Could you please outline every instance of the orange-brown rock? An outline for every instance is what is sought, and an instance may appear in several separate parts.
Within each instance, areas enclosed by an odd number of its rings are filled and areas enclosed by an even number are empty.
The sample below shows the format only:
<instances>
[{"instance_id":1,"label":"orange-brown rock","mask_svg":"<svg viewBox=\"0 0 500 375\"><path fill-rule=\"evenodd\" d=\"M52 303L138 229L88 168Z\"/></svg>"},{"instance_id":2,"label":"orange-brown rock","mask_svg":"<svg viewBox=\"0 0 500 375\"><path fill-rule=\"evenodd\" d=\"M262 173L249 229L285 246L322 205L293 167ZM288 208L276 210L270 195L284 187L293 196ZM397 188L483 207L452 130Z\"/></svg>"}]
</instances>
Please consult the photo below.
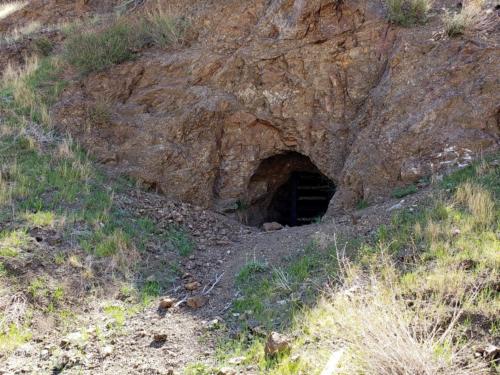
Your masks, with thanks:
<instances>
[{"instance_id":1,"label":"orange-brown rock","mask_svg":"<svg viewBox=\"0 0 500 375\"><path fill-rule=\"evenodd\" d=\"M204 296L192 296L194 297L189 297L186 302L186 303L189 307L194 309L198 309L202 307L208 302L208 298Z\"/></svg>"},{"instance_id":2,"label":"orange-brown rock","mask_svg":"<svg viewBox=\"0 0 500 375\"><path fill-rule=\"evenodd\" d=\"M499 31L475 39L471 37L452 39L443 37L440 16L434 16L426 26L405 29L388 24L380 1L351 0L342 2L327 0L227 0L219 2L190 1L184 8L193 18L198 37L190 46L175 50L152 50L144 52L138 59L89 76L67 90L55 110L60 128L72 132L104 163L109 164L173 198L225 211L235 210L241 201L250 206L266 200L283 182L283 176L294 170L311 168L310 162L338 186L330 207L330 212L351 207L361 199L373 201L388 194L395 186L410 183L448 167L463 164L479 154L499 147L500 53L495 41ZM107 103L111 115L108 123L89 123L88 112L97 103ZM267 169L258 168L277 154L283 157Z\"/></svg>"}]
</instances>

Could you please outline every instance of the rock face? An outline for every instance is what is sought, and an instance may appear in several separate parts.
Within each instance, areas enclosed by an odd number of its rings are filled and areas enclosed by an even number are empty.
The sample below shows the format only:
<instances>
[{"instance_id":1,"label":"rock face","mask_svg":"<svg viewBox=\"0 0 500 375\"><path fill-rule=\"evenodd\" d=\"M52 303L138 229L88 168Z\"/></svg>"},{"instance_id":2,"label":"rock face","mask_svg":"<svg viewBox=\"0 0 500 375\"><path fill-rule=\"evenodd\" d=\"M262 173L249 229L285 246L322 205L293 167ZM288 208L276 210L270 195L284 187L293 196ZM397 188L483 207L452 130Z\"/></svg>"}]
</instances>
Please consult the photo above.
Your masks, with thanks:
<instances>
[{"instance_id":1,"label":"rock face","mask_svg":"<svg viewBox=\"0 0 500 375\"><path fill-rule=\"evenodd\" d=\"M337 189L330 206L330 212L352 207L359 200L373 201L388 194L395 186L408 184L443 168L466 162L480 152L499 148L500 134L500 84L500 51L494 43L498 31L479 40L435 37L442 26L438 16L425 27L404 29L389 25L384 17L384 8L379 1L285 0L226 0L213 3L196 1L184 3L184 9L190 9L198 37L189 46L172 51L149 50L136 60L90 76L68 89L55 109L58 126L73 133L103 162L109 164L173 198L238 214L268 200L292 172L312 166L335 183ZM98 121L90 114L98 107L110 112L105 121ZM280 165L268 161L280 160Z\"/></svg>"}]
</instances>

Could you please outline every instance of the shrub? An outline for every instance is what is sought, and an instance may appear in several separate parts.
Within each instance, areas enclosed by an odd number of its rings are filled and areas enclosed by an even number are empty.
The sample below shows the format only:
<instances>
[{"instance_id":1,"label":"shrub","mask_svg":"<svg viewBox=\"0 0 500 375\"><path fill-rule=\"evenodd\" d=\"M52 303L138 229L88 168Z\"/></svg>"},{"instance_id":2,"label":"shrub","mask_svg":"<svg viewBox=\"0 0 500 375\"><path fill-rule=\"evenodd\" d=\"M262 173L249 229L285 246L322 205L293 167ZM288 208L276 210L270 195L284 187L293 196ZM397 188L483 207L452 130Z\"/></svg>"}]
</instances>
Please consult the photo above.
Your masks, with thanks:
<instances>
[{"instance_id":1,"label":"shrub","mask_svg":"<svg viewBox=\"0 0 500 375\"><path fill-rule=\"evenodd\" d=\"M427 15L432 5L432 0L386 0L389 12L389 18L391 22L405 26L407 26L418 23L424 23L427 19Z\"/></svg>"}]
</instances>

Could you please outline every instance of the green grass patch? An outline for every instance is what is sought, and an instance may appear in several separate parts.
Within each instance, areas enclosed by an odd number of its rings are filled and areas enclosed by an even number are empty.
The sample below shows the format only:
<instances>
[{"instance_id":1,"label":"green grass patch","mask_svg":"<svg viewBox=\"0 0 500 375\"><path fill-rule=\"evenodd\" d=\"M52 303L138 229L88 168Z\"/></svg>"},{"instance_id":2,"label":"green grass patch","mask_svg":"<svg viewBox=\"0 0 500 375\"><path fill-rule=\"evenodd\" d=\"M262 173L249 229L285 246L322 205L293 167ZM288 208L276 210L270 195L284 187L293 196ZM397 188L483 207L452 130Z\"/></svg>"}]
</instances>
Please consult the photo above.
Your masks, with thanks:
<instances>
[{"instance_id":1,"label":"green grass patch","mask_svg":"<svg viewBox=\"0 0 500 375\"><path fill-rule=\"evenodd\" d=\"M3 331L0 331L0 353L6 353L10 352L19 346L27 342L31 339L32 335L29 330L23 327L18 327L12 323L10 326Z\"/></svg>"},{"instance_id":2,"label":"green grass patch","mask_svg":"<svg viewBox=\"0 0 500 375\"><path fill-rule=\"evenodd\" d=\"M30 243L30 238L26 232L22 230L16 230L12 231L6 231L0 232L0 256L7 257L14 257L18 256L23 249Z\"/></svg>"},{"instance_id":3,"label":"green grass patch","mask_svg":"<svg viewBox=\"0 0 500 375\"><path fill-rule=\"evenodd\" d=\"M404 187L394 189L393 193L392 191L392 196L395 198L402 198L409 195L414 194L418 191L416 185L412 184Z\"/></svg>"},{"instance_id":4,"label":"green grass patch","mask_svg":"<svg viewBox=\"0 0 500 375\"><path fill-rule=\"evenodd\" d=\"M194 242L188 233L184 229L177 227L171 227L166 233L166 239L181 256L184 257L191 255L195 248Z\"/></svg>"},{"instance_id":5,"label":"green grass patch","mask_svg":"<svg viewBox=\"0 0 500 375\"><path fill-rule=\"evenodd\" d=\"M360 200L356 205L356 209L358 210L361 210L366 208L369 207L369 203L365 200L364 199Z\"/></svg>"},{"instance_id":6,"label":"green grass patch","mask_svg":"<svg viewBox=\"0 0 500 375\"><path fill-rule=\"evenodd\" d=\"M256 260L252 260L243 266L238 273L236 278L237 282L241 284L250 282L250 281L254 280L257 275L265 272L269 268L267 264L263 262Z\"/></svg>"}]
</instances>

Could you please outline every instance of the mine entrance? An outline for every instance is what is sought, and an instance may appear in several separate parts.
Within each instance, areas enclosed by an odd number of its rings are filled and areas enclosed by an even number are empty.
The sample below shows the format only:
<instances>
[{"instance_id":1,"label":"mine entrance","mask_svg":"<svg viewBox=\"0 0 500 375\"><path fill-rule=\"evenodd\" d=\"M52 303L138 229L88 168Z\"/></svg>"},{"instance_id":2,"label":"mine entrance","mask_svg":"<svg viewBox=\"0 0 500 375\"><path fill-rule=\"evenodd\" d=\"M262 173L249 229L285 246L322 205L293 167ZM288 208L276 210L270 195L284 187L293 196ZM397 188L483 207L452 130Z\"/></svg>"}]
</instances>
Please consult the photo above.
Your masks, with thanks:
<instances>
[{"instance_id":1,"label":"mine entrance","mask_svg":"<svg viewBox=\"0 0 500 375\"><path fill-rule=\"evenodd\" d=\"M290 226L298 226L312 223L320 218L326 213L329 203L335 192L335 185L330 179L320 172L308 157L295 152L289 152L284 154L274 156L263 161L250 182L249 191L252 199L248 212L248 224L259 225L265 222L274 221Z\"/></svg>"},{"instance_id":2,"label":"mine entrance","mask_svg":"<svg viewBox=\"0 0 500 375\"><path fill-rule=\"evenodd\" d=\"M287 182L278 189L274 195L269 208L269 212L274 220L284 225L297 226L309 224L320 218L326 213L330 201L335 191L335 187L330 180L320 173L308 172L292 172Z\"/></svg>"}]
</instances>

